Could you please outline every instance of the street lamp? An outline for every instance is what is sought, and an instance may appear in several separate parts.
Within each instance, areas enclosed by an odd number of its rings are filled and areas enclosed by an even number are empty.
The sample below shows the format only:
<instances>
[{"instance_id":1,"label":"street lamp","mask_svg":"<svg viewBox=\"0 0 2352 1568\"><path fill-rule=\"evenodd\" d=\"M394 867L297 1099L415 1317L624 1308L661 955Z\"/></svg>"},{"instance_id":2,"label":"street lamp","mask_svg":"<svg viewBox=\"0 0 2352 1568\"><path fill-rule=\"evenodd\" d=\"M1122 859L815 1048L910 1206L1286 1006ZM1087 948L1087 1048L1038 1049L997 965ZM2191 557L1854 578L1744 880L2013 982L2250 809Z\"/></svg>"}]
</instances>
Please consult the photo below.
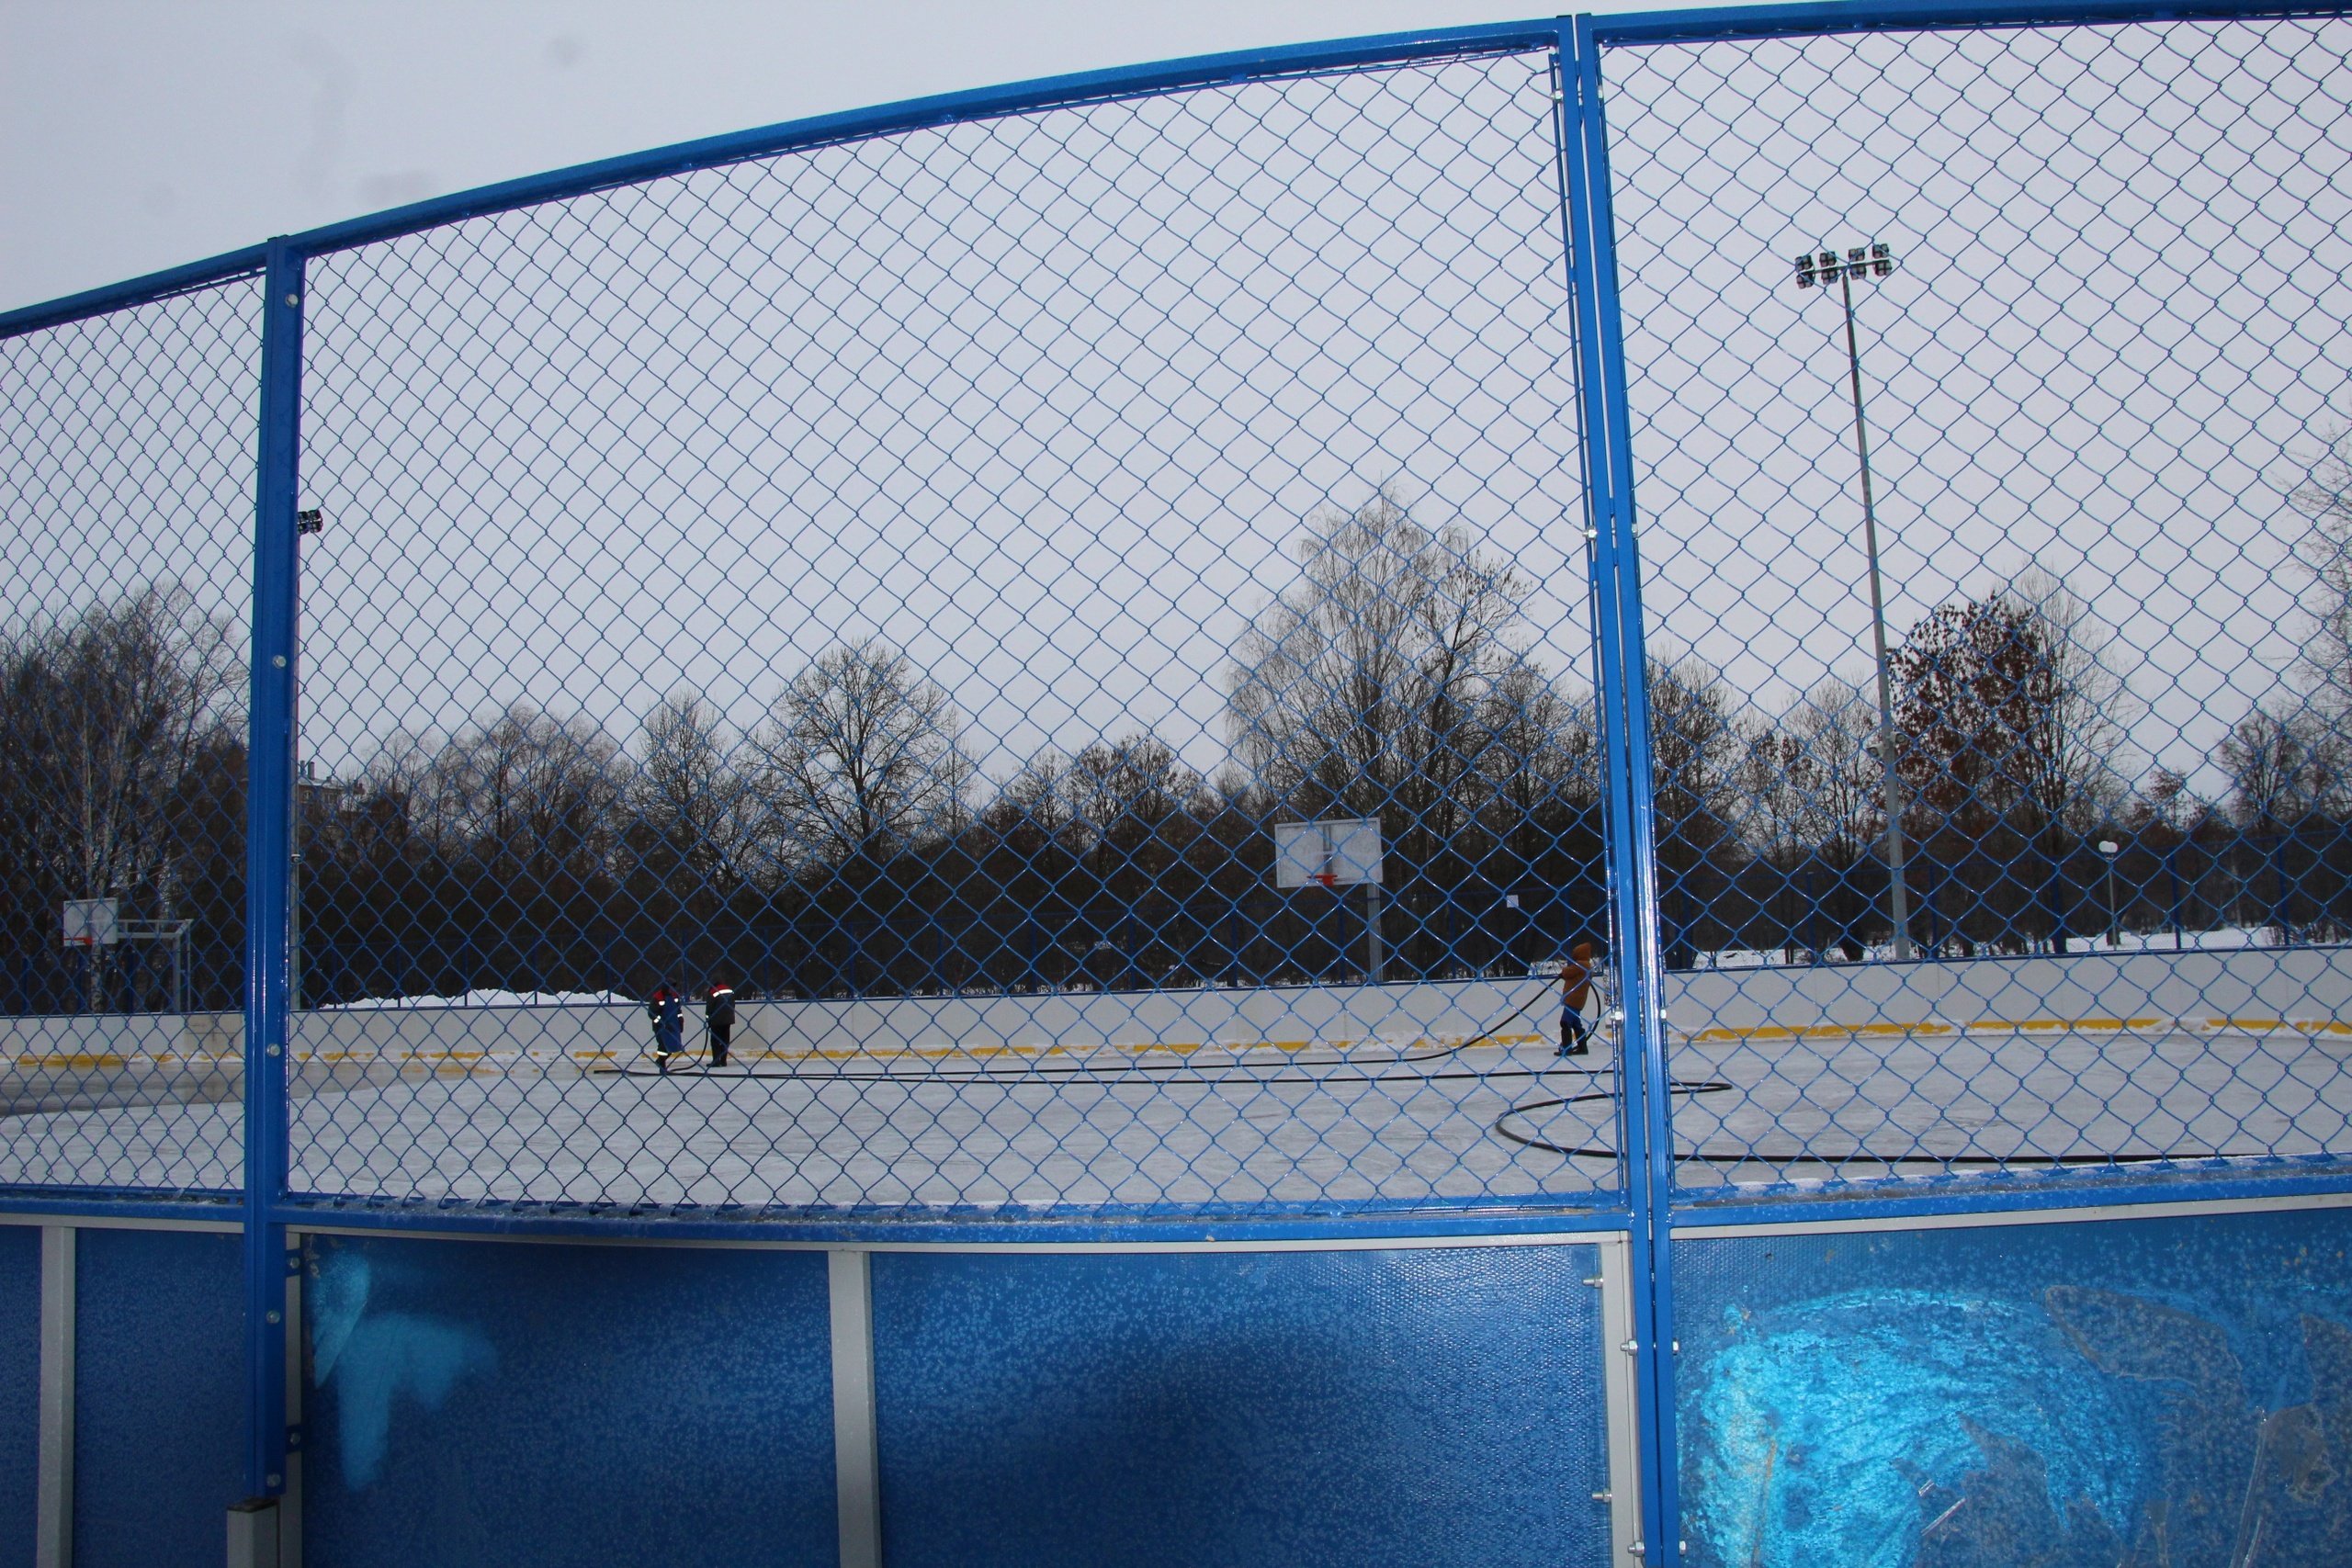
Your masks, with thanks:
<instances>
[{"instance_id":1,"label":"street lamp","mask_svg":"<svg viewBox=\"0 0 2352 1568\"><path fill-rule=\"evenodd\" d=\"M1885 843L1894 955L1898 962L1912 958L1902 822L1904 805L1892 716L1891 689L1871 479L1864 419L1852 288L1853 281L1891 276L1896 265L1889 244L1874 241L1866 247L1848 247L1842 264L1836 252L1826 248L1796 256L1795 282L1802 290L1838 282L1843 301L1861 489L1881 723L1880 750L1886 823Z\"/></svg>"},{"instance_id":2,"label":"street lamp","mask_svg":"<svg viewBox=\"0 0 2352 1568\"><path fill-rule=\"evenodd\" d=\"M2115 882L2115 865L2120 846L2116 840L2103 839L2095 846L2106 863L2107 899L2109 919L2108 925L2108 940L2111 949L2120 947L2120 934Z\"/></svg>"}]
</instances>

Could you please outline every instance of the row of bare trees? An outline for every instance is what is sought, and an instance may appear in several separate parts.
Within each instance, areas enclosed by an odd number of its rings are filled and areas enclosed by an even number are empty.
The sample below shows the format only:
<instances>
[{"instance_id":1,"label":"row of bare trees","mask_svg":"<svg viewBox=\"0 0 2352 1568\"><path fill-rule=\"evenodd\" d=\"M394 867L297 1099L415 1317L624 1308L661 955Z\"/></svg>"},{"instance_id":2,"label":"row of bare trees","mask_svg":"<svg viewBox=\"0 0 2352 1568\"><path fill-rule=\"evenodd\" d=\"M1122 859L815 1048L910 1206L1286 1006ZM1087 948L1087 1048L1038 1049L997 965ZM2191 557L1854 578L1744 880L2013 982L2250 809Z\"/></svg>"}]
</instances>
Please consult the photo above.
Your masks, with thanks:
<instances>
[{"instance_id":1,"label":"row of bare trees","mask_svg":"<svg viewBox=\"0 0 2352 1568\"><path fill-rule=\"evenodd\" d=\"M209 960L189 981L202 995L235 994L243 907L243 668L232 626L175 587L153 584L72 617L0 634L0 994L14 1011L160 1003L166 983L168 956L138 945L67 959L60 945L62 904L70 899L113 898L125 920L195 923L191 952Z\"/></svg>"},{"instance_id":2,"label":"row of bare trees","mask_svg":"<svg viewBox=\"0 0 2352 1568\"><path fill-rule=\"evenodd\" d=\"M976 737L949 695L899 650L871 637L822 651L741 725L696 691L673 692L627 733L522 703L442 737L395 739L350 786L300 791L302 930L310 999L385 990L640 987L715 965L801 989L1064 981L1103 961L1157 978L1308 978L1357 961L1363 913L1342 894L1273 895L1271 825L1332 815L1377 818L1386 854L1385 945L1407 975L1541 958L1606 924L1598 719L1590 695L1533 658L1524 577L1462 526L1425 528L1382 493L1359 508L1310 517L1296 539L1296 579L1248 624L1223 671L1227 766L1204 778L1166 739L1140 730L984 773ZM2021 949L2098 929L2091 883L2110 864L2132 868L2133 919L2161 924L2154 866L2178 880L2181 847L2199 846L2188 897L2211 921L2242 918L2267 874L2269 919L2321 930L2343 912L2330 857L2351 809L2341 636L2352 626L2352 484L2310 492L2314 633L2297 705L2246 714L2214 755L2232 786L2210 802L2162 769L2135 788L2119 761L2137 716L2109 637L2063 581L2034 570L1996 591L1939 607L1905 631L1892 659L1892 726L1864 686L1833 678L1765 711L1696 658L1652 660L1647 671L1662 911L1675 957L1725 946L1853 953L1885 938L1886 742L1900 782L1916 940L1927 947ZM130 917L198 920L215 993L233 993L242 899L243 673L230 626L159 585L0 645L0 884L19 1007L32 967L58 970L55 910L64 898L114 896Z\"/></svg>"},{"instance_id":3,"label":"row of bare trees","mask_svg":"<svg viewBox=\"0 0 2352 1568\"><path fill-rule=\"evenodd\" d=\"M1301 578L1244 636L1227 675L1233 766L1207 780L1162 739L1143 731L1035 756L995 780L982 775L958 709L904 654L875 639L830 649L787 682L755 722L737 729L699 693L673 693L626 746L589 723L520 705L435 743L395 743L347 795L322 799L305 829L305 918L314 998L343 988L448 987L456 972L550 985L642 986L675 969L813 972L801 987L948 979L1017 983L1107 944L1155 976L1304 978L1355 960L1362 916L1337 895L1271 896L1272 822L1340 813L1380 818L1388 848L1386 945L1401 967L1434 972L1554 947L1570 923L1600 919L1599 823L1589 704L1562 693L1518 645L1526 583L1460 530L1424 531L1386 497L1313 520L1300 543ZM1494 920L1510 893L1521 893L1518 915Z\"/></svg>"}]
</instances>

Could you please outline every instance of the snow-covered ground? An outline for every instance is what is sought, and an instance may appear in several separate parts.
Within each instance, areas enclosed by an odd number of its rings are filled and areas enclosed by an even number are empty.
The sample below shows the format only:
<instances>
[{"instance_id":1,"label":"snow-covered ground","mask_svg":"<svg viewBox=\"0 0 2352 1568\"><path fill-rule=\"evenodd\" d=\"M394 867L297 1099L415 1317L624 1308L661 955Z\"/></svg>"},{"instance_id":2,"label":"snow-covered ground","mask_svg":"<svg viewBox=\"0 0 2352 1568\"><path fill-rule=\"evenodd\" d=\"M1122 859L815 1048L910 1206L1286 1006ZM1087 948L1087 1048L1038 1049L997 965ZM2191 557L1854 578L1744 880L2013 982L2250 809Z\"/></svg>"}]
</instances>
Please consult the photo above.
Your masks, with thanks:
<instances>
[{"instance_id":1,"label":"snow-covered ground","mask_svg":"<svg viewBox=\"0 0 2352 1568\"><path fill-rule=\"evenodd\" d=\"M2075 954L2118 952L2228 951L2280 946L2276 926L2231 927L2183 931L2177 940L2170 930L2153 932L2120 931L2118 942L2110 946L2105 932L2074 934L2068 951ZM1731 969L1784 966L1783 950L1730 949L1696 953L1696 967ZM1836 964L1853 962L1889 962L1894 956L1891 943L1864 944L1862 960L1848 960L1833 949L1824 961ZM1981 952L1978 956L1996 959L2006 955L1992 952ZM1800 951L1798 964L1808 963Z\"/></svg>"},{"instance_id":2,"label":"snow-covered ground","mask_svg":"<svg viewBox=\"0 0 2352 1568\"><path fill-rule=\"evenodd\" d=\"M357 999L316 1010L322 1011L379 1009L410 1009L431 1008L476 1009L518 1007L606 1006L631 1002L635 999L613 991L576 992L525 992L499 989L477 989L456 996L429 995Z\"/></svg>"}]
</instances>

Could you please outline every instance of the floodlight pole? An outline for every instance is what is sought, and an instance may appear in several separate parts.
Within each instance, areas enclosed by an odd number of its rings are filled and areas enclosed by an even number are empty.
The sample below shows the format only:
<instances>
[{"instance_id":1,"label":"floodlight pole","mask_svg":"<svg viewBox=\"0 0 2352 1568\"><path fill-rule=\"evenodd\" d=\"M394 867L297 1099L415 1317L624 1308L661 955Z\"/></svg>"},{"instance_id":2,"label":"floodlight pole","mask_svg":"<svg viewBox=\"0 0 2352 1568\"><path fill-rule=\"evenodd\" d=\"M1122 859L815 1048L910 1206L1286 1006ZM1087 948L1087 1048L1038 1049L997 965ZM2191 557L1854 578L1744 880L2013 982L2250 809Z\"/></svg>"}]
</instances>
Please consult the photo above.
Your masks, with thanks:
<instances>
[{"instance_id":1,"label":"floodlight pole","mask_svg":"<svg viewBox=\"0 0 2352 1568\"><path fill-rule=\"evenodd\" d=\"M2111 949L2120 947L2120 928L2119 908L2116 895L2115 867L2120 846L2116 840L2103 839L2097 843L2097 849L2105 863L2108 913L2108 940Z\"/></svg>"},{"instance_id":2,"label":"floodlight pole","mask_svg":"<svg viewBox=\"0 0 2352 1568\"><path fill-rule=\"evenodd\" d=\"M1902 823L1905 802L1897 761L1873 492L1867 439L1851 282L1860 276L1892 275L1894 262L1889 245L1873 242L1868 248L1849 247L1842 265L1831 250L1798 257L1798 287L1811 288L1817 273L1824 286L1834 273L1840 286L1849 360L1849 378L1860 468L1881 729L1879 746L1886 820L1885 845L1894 957L1898 963L1914 957L1908 929L1908 904Z\"/></svg>"}]
</instances>

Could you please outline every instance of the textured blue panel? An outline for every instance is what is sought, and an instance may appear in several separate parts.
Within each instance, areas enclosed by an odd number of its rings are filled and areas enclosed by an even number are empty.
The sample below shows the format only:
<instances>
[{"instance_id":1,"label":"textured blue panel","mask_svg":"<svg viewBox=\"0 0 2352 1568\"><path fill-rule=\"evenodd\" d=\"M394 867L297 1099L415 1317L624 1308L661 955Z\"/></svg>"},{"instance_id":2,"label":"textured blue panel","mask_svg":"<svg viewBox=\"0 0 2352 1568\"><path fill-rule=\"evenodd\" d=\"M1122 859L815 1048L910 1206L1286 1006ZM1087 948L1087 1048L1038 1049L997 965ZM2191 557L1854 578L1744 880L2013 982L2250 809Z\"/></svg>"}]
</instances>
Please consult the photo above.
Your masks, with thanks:
<instances>
[{"instance_id":1,"label":"textured blue panel","mask_svg":"<svg viewBox=\"0 0 2352 1568\"><path fill-rule=\"evenodd\" d=\"M38 1226L0 1225L0 1568L27 1568L32 1563L37 1496L40 1235Z\"/></svg>"},{"instance_id":2,"label":"textured blue panel","mask_svg":"<svg viewBox=\"0 0 2352 1568\"><path fill-rule=\"evenodd\" d=\"M2352 1213L2311 1212L1688 1241L1676 1244L1683 1523L1697 1568L1777 1568L1835 1562L1859 1568L2257 1562L2280 1568L2341 1568L2352 1551Z\"/></svg>"},{"instance_id":3,"label":"textured blue panel","mask_svg":"<svg viewBox=\"0 0 2352 1568\"><path fill-rule=\"evenodd\" d=\"M135 1568L219 1562L223 1555L226 1508L243 1495L243 1402L242 1238L235 1234L91 1228L77 1233L74 1548L75 1568Z\"/></svg>"},{"instance_id":4,"label":"textured blue panel","mask_svg":"<svg viewBox=\"0 0 2352 1568\"><path fill-rule=\"evenodd\" d=\"M659 1562L666 1565L832 1564L837 1559L826 1260L821 1253L314 1236L307 1245L305 1559L338 1568Z\"/></svg>"},{"instance_id":5,"label":"textured blue panel","mask_svg":"<svg viewBox=\"0 0 2352 1568\"><path fill-rule=\"evenodd\" d=\"M1600 1564L1607 1560L1602 1404L1595 1248L1566 1246L1385 1251L1144 1255L876 1254L873 1266L885 1554L892 1568L1148 1564Z\"/></svg>"}]
</instances>

